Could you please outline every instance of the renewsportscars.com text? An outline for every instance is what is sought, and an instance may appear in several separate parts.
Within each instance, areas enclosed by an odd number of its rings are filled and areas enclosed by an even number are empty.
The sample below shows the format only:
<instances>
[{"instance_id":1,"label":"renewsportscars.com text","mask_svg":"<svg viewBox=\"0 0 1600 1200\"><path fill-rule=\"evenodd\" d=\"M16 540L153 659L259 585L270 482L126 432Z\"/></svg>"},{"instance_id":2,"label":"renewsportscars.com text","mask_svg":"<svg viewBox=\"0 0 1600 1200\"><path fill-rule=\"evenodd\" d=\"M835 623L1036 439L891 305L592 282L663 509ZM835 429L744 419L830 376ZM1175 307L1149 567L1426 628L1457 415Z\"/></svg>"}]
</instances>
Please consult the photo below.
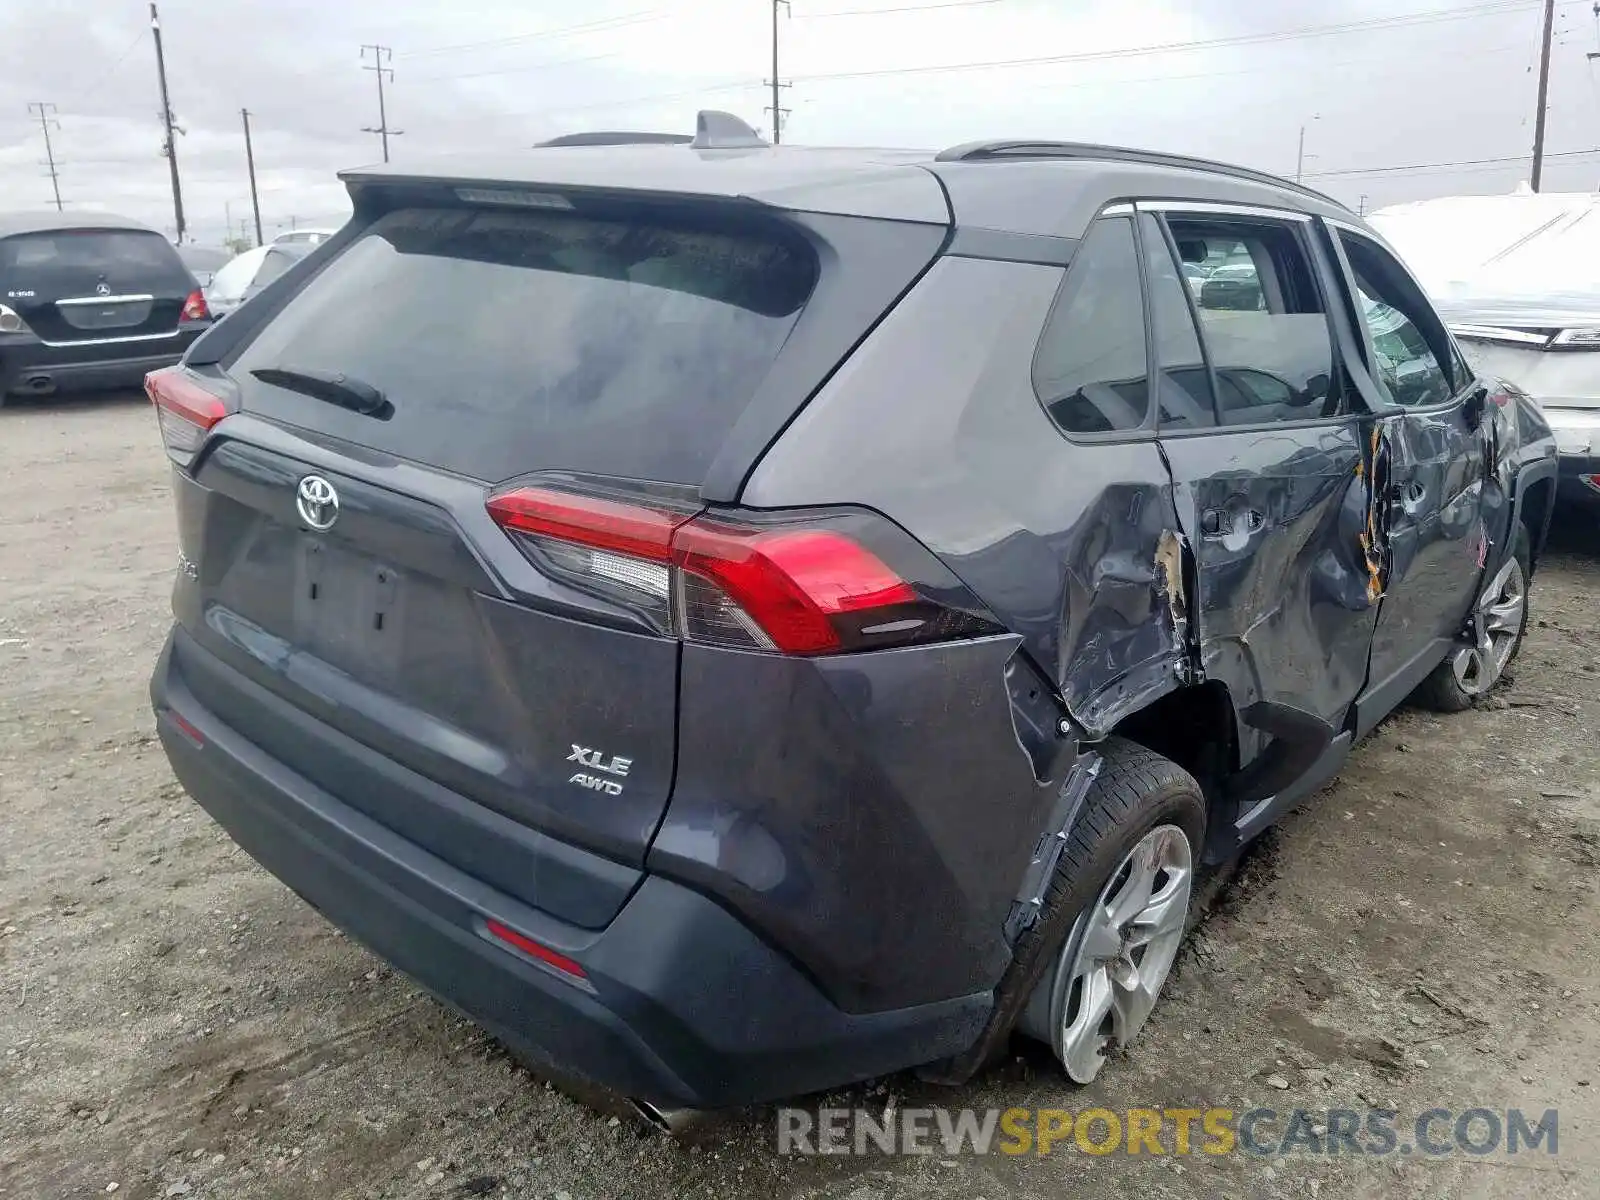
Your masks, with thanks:
<instances>
[{"instance_id":1,"label":"renewsportscars.com text","mask_svg":"<svg viewBox=\"0 0 1600 1200\"><path fill-rule=\"evenodd\" d=\"M1425 1156L1558 1153L1558 1111L1429 1108L1411 1114L1385 1109L1141 1108L1118 1110L1097 1107L1080 1110L911 1108L882 1110L782 1108L777 1113L777 1150L782 1154L825 1155L906 1154L1044 1155L1061 1151L1097 1155L1233 1155Z\"/></svg>"}]
</instances>

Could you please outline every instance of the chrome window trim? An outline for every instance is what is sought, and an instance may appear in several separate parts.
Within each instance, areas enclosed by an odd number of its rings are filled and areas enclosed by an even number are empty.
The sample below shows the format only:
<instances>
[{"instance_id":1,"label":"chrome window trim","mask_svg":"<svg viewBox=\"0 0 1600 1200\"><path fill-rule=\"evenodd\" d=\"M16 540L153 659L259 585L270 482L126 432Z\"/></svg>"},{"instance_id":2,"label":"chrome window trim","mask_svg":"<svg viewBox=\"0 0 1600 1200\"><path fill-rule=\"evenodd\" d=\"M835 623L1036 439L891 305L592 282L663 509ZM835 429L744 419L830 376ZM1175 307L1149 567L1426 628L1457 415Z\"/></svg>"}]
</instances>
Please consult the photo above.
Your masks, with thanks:
<instances>
[{"instance_id":1,"label":"chrome window trim","mask_svg":"<svg viewBox=\"0 0 1600 1200\"><path fill-rule=\"evenodd\" d=\"M85 306L124 303L153 302L155 298L152 294L123 294L114 295L60 299L55 301L56 307Z\"/></svg>"},{"instance_id":2,"label":"chrome window trim","mask_svg":"<svg viewBox=\"0 0 1600 1200\"><path fill-rule=\"evenodd\" d=\"M1251 217L1301 222L1309 224L1313 219L1311 214L1291 209L1282 209L1259 205L1227 202L1204 201L1162 200L1138 200L1135 205L1140 211L1192 213L1196 214Z\"/></svg>"},{"instance_id":3,"label":"chrome window trim","mask_svg":"<svg viewBox=\"0 0 1600 1200\"><path fill-rule=\"evenodd\" d=\"M41 338L40 343L48 348L63 349L168 340L178 337L182 330L176 328L168 332L114 337L63 341L51 341Z\"/></svg>"}]
</instances>

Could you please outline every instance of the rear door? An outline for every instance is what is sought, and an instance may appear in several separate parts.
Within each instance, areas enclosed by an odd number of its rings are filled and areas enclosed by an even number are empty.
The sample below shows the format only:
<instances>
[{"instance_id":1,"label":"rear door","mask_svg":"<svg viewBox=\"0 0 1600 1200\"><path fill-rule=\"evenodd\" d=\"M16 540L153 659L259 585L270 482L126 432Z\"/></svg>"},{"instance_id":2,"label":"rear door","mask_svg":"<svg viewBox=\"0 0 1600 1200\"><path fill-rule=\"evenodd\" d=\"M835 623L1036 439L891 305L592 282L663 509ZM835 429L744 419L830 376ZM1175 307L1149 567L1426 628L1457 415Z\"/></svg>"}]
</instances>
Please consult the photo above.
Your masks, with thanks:
<instances>
[{"instance_id":1,"label":"rear door","mask_svg":"<svg viewBox=\"0 0 1600 1200\"><path fill-rule=\"evenodd\" d=\"M241 409L195 472L205 498L185 519L197 564L193 603L177 605L185 632L277 696L342 734L508 819L637 863L668 799L674 768L679 644L657 611L630 601L649 579L610 589L606 576L627 560L510 534L492 522L485 499L515 484L618 498L687 514L698 509L698 485L725 436L772 365L816 282L817 262L808 242L777 221L630 211L576 212L443 206L400 208L378 218L219 366ZM315 780L324 767L313 746L286 741L273 751ZM384 821L386 798L339 793Z\"/></svg>"},{"instance_id":2,"label":"rear door","mask_svg":"<svg viewBox=\"0 0 1600 1200\"><path fill-rule=\"evenodd\" d=\"M1364 414L1345 379L1325 281L1330 278L1308 220L1298 214L1162 203L1140 217L1158 361L1159 439L1173 478L1176 506L1198 565L1196 623L1204 674L1227 684L1243 720L1241 755L1259 764L1249 776L1263 798L1301 776L1334 741L1362 684L1378 607L1362 542L1368 508L1367 450L1372 419ZM1178 263L1220 259L1234 263L1228 288L1203 287L1198 298L1182 285Z\"/></svg>"},{"instance_id":3,"label":"rear door","mask_svg":"<svg viewBox=\"0 0 1600 1200\"><path fill-rule=\"evenodd\" d=\"M186 299L197 286L172 245L153 231L87 228L43 231L0 238L0 275L9 303L42 340L60 345L111 339L158 336L176 332Z\"/></svg>"},{"instance_id":4,"label":"rear door","mask_svg":"<svg viewBox=\"0 0 1600 1200\"><path fill-rule=\"evenodd\" d=\"M1386 583L1373 646L1370 679L1374 691L1394 691L1384 709L1408 693L1458 636L1475 597L1489 550L1490 529L1485 508L1492 456L1479 386L1454 352L1449 337L1421 291L1394 257L1375 240L1342 226L1334 231L1346 267L1371 370L1362 377L1370 406L1384 414L1382 447L1388 487L1382 498L1389 527Z\"/></svg>"}]
</instances>

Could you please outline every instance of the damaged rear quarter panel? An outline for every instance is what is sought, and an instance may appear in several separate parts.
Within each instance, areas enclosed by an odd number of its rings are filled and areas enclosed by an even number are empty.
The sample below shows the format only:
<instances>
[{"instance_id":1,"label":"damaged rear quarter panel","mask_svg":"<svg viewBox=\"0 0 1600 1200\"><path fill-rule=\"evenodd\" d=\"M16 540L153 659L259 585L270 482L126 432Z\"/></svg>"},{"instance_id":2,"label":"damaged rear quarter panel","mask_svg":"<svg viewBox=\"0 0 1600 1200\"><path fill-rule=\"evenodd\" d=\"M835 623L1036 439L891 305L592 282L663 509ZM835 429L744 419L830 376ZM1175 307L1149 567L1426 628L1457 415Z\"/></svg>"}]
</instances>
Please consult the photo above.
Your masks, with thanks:
<instances>
[{"instance_id":1,"label":"damaged rear quarter panel","mask_svg":"<svg viewBox=\"0 0 1600 1200\"><path fill-rule=\"evenodd\" d=\"M1060 267L948 257L935 266L804 410L756 469L742 499L747 506L774 507L849 502L869 505L891 517L935 551L1022 641L1028 656L1057 687L1075 719L1091 734L1104 733L1122 716L1177 685L1187 660L1173 566L1182 527L1173 508L1169 476L1154 438L1080 445L1065 438L1042 411L1029 374L1033 351L1063 273Z\"/></svg>"}]
</instances>

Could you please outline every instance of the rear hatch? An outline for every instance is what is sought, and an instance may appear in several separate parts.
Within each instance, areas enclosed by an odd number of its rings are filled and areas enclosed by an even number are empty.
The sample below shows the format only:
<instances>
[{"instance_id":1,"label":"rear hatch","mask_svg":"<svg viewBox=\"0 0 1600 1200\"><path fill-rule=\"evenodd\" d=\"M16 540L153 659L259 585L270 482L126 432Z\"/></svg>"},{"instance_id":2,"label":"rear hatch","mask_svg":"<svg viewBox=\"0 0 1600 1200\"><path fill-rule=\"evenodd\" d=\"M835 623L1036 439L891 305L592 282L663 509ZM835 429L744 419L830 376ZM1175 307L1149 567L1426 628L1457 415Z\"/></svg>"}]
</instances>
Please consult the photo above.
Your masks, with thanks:
<instances>
[{"instance_id":1,"label":"rear hatch","mask_svg":"<svg viewBox=\"0 0 1600 1200\"><path fill-rule=\"evenodd\" d=\"M83 228L23 233L0 239L0 278L8 303L35 334L48 343L67 344L118 338L156 336L175 333L195 283L176 251L159 233L141 230Z\"/></svg>"},{"instance_id":2,"label":"rear hatch","mask_svg":"<svg viewBox=\"0 0 1600 1200\"><path fill-rule=\"evenodd\" d=\"M396 208L379 217L287 300L246 344L196 373L236 407L193 473L203 492L179 478L183 553L198 565L176 609L187 634L284 701L404 767L512 821L638 864L669 797L674 772L679 644L668 625L600 587L575 586L557 563L494 522L486 501L514 485L624 497L688 517L713 457L781 351L817 280L818 261L808 241L779 220L671 213L478 208L450 204ZM325 753L287 737L270 749L291 767L386 822L391 799L331 777ZM584 561L603 576L603 554Z\"/></svg>"}]
</instances>

